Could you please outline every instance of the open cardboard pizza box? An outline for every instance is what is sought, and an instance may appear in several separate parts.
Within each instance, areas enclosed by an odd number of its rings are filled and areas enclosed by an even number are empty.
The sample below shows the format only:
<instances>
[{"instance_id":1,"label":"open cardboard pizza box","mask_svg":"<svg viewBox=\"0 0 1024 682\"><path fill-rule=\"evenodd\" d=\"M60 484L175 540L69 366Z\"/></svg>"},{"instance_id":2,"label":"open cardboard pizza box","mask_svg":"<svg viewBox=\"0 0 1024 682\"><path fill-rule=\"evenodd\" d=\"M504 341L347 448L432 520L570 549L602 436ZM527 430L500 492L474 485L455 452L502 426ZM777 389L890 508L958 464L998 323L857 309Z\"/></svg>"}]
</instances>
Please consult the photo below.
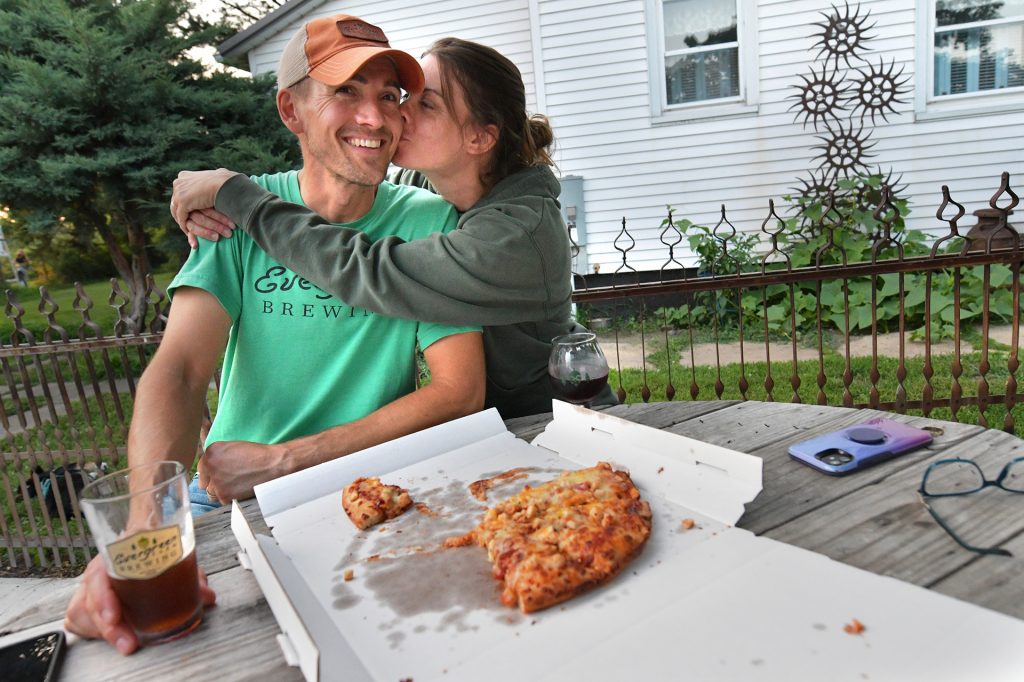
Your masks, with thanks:
<instances>
[{"instance_id":1,"label":"open cardboard pizza box","mask_svg":"<svg viewBox=\"0 0 1024 682\"><path fill-rule=\"evenodd\" d=\"M761 459L555 401L553 421L531 445L512 436L494 409L418 433L261 485L255 490L272 536L255 536L236 505L231 519L243 564L252 569L283 631L279 639L290 664L298 665L307 680L791 680L1024 680L1024 622L905 583L856 569L809 551L761 537L732 526L761 489ZM653 510L653 534L640 555L612 582L546 611L525 615L502 604L483 548L439 549L444 539L471 530L486 505L565 470L590 466L603 459L628 471ZM409 489L413 499L427 506L364 532L356 529L343 513L339 491L356 477L374 475ZM487 504L472 498L467 484L518 467L528 467L529 477L491 488ZM867 625L865 633L850 636L842 628L855 617ZM682 529L685 517L697 522L691 530Z\"/></svg>"}]
</instances>

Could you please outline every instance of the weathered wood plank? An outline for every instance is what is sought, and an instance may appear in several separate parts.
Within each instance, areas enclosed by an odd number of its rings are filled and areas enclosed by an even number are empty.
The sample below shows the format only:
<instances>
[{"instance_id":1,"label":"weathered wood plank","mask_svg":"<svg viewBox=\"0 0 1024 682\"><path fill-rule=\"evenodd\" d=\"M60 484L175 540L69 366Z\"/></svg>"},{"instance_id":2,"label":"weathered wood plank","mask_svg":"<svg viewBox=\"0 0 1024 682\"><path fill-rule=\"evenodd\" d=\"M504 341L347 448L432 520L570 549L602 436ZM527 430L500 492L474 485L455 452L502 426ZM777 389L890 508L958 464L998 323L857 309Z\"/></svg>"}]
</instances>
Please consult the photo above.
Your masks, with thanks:
<instances>
[{"instance_id":1,"label":"weathered wood plank","mask_svg":"<svg viewBox=\"0 0 1024 682\"><path fill-rule=\"evenodd\" d=\"M815 434L815 429L829 429L831 424L841 423L844 416L856 421L857 410L813 405L795 406L789 403L771 402L740 402L721 410L686 421L664 430L743 452L793 438L803 439Z\"/></svg>"},{"instance_id":2,"label":"weathered wood plank","mask_svg":"<svg viewBox=\"0 0 1024 682\"><path fill-rule=\"evenodd\" d=\"M549 412L540 414L508 420L505 423L508 430L524 440L530 441L537 435L543 431L547 424L551 421L553 417L552 413Z\"/></svg>"},{"instance_id":3,"label":"weathered wood plank","mask_svg":"<svg viewBox=\"0 0 1024 682\"><path fill-rule=\"evenodd\" d=\"M209 576L237 567L239 563L237 558L238 546L230 527L230 508L226 507L203 515L196 520L196 549L198 563ZM26 606L25 611L14 614L5 614L0 623L0 630L21 630L41 624L62 619L68 603L80 581L69 581L44 598ZM254 498L243 502L241 506L254 531L258 533L268 532L257 502Z\"/></svg>"},{"instance_id":4,"label":"weathered wood plank","mask_svg":"<svg viewBox=\"0 0 1024 682\"><path fill-rule=\"evenodd\" d=\"M850 495L863 488L883 484L888 477L906 469L923 470L924 462L945 456L985 430L980 427L897 415L883 415L919 427L932 429L934 439L931 445L905 454L865 470L841 477L828 476L792 459L788 454L788 448L797 442L858 423L882 414L864 410L851 412L837 412L832 419L825 412L821 421L801 413L800 427L782 439L759 446L747 447L746 451L764 458L763 491L748 507L739 525L760 534L805 515L839 498L851 499Z\"/></svg>"},{"instance_id":5,"label":"weathered wood plank","mask_svg":"<svg viewBox=\"0 0 1024 682\"><path fill-rule=\"evenodd\" d=\"M84 682L100 681L203 680L234 681L262 679L285 682L302 680L301 672L287 665L275 639L279 628L252 574L239 566L219 572L211 577L210 584L217 593L217 605L206 610L203 621L195 631L184 638L152 648L145 648L128 657L121 656L104 642L80 640L68 649L63 678Z\"/></svg>"},{"instance_id":6,"label":"weathered wood plank","mask_svg":"<svg viewBox=\"0 0 1024 682\"><path fill-rule=\"evenodd\" d=\"M728 409L739 402L730 400L714 401L687 401L648 403L620 405L608 408L608 413L630 421L658 429L665 429L676 424Z\"/></svg>"},{"instance_id":7,"label":"weathered wood plank","mask_svg":"<svg viewBox=\"0 0 1024 682\"><path fill-rule=\"evenodd\" d=\"M617 405L600 410L618 417L654 428L662 429L684 421L730 407L737 401L683 401L667 403L657 403ZM530 441L544 430L552 418L551 412L507 421L506 425L508 429L522 439Z\"/></svg>"},{"instance_id":8,"label":"weathered wood plank","mask_svg":"<svg viewBox=\"0 0 1024 682\"><path fill-rule=\"evenodd\" d=\"M874 411L775 403L686 402L614 406L608 412L630 420L761 456L764 460L764 492L749 506L740 526L883 575L888 575L1015 616L1024 618L1024 561L1018 558L979 557L958 547L929 515L915 493L927 462L958 455L975 459L992 478L1006 461L1024 453L1024 441L999 431L890 414L884 416L920 426L937 425L942 429L930 447L841 479L828 477L790 459L786 450L794 442L882 414ZM252 575L237 565L237 545L231 532L228 509L207 514L196 522L198 557L218 595L218 606L207 611L200 629L186 638L123 658L102 642L77 642L69 651L64 675L73 670L74 680L206 679L212 675L221 680L300 680L299 670L286 666L275 639L279 629ZM980 545L1000 544L1024 558L1024 497L990 490L968 498L954 500L947 519L970 540ZM19 629L61 618L68 594L38 602L16 620ZM549 414L509 421L509 428L520 436L539 433L550 420ZM243 510L258 532L266 529L255 499L242 503Z\"/></svg>"},{"instance_id":9,"label":"weathered wood plank","mask_svg":"<svg viewBox=\"0 0 1024 682\"><path fill-rule=\"evenodd\" d=\"M196 520L197 558L201 567L210 575L239 566L237 555L239 547L230 527L230 506L225 506L202 515ZM267 527L256 499L254 498L240 502L243 513L256 533L270 534Z\"/></svg>"},{"instance_id":10,"label":"weathered wood plank","mask_svg":"<svg viewBox=\"0 0 1024 682\"><path fill-rule=\"evenodd\" d=\"M766 533L770 537L815 551L857 567L924 586L942 583L944 592L954 592L971 603L982 602L1014 617L1024 618L1024 602L1014 597L1022 590L1010 580L990 580L978 576L999 561L1020 563L1020 559L989 557L982 560L972 553L959 547L930 516L917 494L926 463L931 460L960 454L975 459L990 476L994 476L1005 462L1024 453L1024 441L1003 432L986 430L914 466L902 469L874 485L857 489ZM1021 496L992 490L977 495L944 501L950 523L978 546L992 546L1012 539L1016 543L1024 532L1024 514L1020 513ZM1002 575L1007 578L1019 573L1020 567L1003 567ZM961 575L959 571L975 563L984 564Z\"/></svg>"},{"instance_id":11,"label":"weathered wood plank","mask_svg":"<svg viewBox=\"0 0 1024 682\"><path fill-rule=\"evenodd\" d=\"M56 579L47 586L47 595L41 598L37 597L30 602L21 602L24 610L0 614L0 636L60 620L62 620L66 606L77 586L79 581L71 579L66 580Z\"/></svg>"},{"instance_id":12,"label":"weathered wood plank","mask_svg":"<svg viewBox=\"0 0 1024 682\"><path fill-rule=\"evenodd\" d=\"M961 569L931 585L931 589L950 596L1011 615L1021 615L1007 610L1006 606L1024 604L1024 544L1024 533L1001 545L1014 554L1012 558L996 556L978 556Z\"/></svg>"}]
</instances>

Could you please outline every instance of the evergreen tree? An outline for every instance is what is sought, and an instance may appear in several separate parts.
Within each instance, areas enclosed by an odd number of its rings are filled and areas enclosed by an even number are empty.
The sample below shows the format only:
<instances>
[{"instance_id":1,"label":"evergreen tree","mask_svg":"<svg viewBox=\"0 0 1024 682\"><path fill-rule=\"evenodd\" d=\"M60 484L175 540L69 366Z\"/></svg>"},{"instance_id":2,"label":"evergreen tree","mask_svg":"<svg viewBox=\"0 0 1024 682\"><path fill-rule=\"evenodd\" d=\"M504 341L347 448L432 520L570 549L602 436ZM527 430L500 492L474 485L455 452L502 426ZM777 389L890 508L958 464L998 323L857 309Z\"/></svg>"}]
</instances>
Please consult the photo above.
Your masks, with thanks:
<instances>
[{"instance_id":1,"label":"evergreen tree","mask_svg":"<svg viewBox=\"0 0 1024 682\"><path fill-rule=\"evenodd\" d=\"M240 29L249 26L273 11L285 4L286 0L221 0L211 6L212 13L220 19L220 21L235 28Z\"/></svg>"},{"instance_id":2,"label":"evergreen tree","mask_svg":"<svg viewBox=\"0 0 1024 682\"><path fill-rule=\"evenodd\" d=\"M46 232L69 222L85 241L99 235L133 296L136 319L141 312L153 232L172 225L167 206L172 181L179 170L227 166L247 173L294 168L299 162L298 146L277 117L272 77L250 78L210 72L186 53L193 47L215 43L228 35L230 28L213 25L191 14L186 0L0 0L0 206L7 206L27 224L25 229Z\"/></svg>"}]
</instances>

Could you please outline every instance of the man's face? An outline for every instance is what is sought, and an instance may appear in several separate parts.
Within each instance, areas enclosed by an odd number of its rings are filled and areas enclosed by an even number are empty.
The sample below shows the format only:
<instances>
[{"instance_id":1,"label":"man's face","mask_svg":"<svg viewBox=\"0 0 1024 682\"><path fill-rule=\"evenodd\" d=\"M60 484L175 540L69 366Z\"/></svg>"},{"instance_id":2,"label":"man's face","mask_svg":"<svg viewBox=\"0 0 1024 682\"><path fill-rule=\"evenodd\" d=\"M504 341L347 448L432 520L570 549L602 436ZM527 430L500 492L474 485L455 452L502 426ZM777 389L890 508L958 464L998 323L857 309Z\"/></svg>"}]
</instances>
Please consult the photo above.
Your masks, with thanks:
<instances>
[{"instance_id":1,"label":"man's face","mask_svg":"<svg viewBox=\"0 0 1024 682\"><path fill-rule=\"evenodd\" d=\"M302 120L307 153L306 164L317 163L341 181L364 186L376 186L382 181L401 135L402 121L399 111L401 92L396 69L389 59L381 57L369 61L349 80L338 86L330 86L311 79L301 86L296 109Z\"/></svg>"}]
</instances>

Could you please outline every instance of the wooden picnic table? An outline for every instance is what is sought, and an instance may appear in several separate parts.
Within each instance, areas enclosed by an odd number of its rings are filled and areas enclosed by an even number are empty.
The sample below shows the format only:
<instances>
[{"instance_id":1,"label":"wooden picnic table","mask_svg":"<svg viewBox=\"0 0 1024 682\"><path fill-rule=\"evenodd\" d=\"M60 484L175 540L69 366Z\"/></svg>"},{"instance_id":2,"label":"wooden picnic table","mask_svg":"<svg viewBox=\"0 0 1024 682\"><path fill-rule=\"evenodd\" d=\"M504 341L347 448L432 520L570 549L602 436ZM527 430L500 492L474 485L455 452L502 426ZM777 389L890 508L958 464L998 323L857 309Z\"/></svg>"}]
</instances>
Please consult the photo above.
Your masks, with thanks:
<instances>
[{"instance_id":1,"label":"wooden picnic table","mask_svg":"<svg viewBox=\"0 0 1024 682\"><path fill-rule=\"evenodd\" d=\"M679 402L613 406L608 413L645 425L760 456L764 461L762 493L748 506L739 526L775 539L806 548L863 569L909 582L1019 618L1024 618L1024 516L1020 513L1024 497L989 491L973 496L1006 495L995 504L980 505L970 524L974 543L990 545L1002 543L1015 557L979 556L960 548L932 519L916 494L927 463L952 456L973 458L992 479L1008 460L1024 455L1024 441L1004 432L976 426L865 410L783 403L715 401ZM61 680L104 680L301 680L299 670L288 666L277 644L278 626L253 576L238 563L236 542L230 528L228 508L204 515L197 523L198 558L218 595L217 607L208 610L198 630L183 639L122 657L103 642L76 641L67 652ZM790 459L786 448L795 442L882 415L934 431L932 445L846 477L828 477ZM67 599L64 595L29 606L16 620L17 631L61 618ZM550 414L506 421L509 430L529 441L552 419ZM241 505L256 532L267 532L255 499Z\"/></svg>"}]
</instances>

